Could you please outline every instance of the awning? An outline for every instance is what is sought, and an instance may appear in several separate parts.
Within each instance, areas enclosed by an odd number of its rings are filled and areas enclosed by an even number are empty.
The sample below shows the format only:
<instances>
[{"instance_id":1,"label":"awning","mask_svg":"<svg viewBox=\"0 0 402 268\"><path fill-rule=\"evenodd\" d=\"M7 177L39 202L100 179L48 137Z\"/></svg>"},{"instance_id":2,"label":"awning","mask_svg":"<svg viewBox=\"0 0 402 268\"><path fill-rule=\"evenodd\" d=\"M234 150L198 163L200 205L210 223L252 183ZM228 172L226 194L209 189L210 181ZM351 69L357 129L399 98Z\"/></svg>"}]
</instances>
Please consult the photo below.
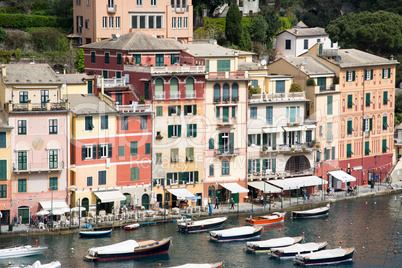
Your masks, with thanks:
<instances>
[{"instance_id":1,"label":"awning","mask_svg":"<svg viewBox=\"0 0 402 268\"><path fill-rule=\"evenodd\" d=\"M276 133L284 131L280 128L275 126L276 127L263 127L262 129L264 133Z\"/></svg>"},{"instance_id":2,"label":"awning","mask_svg":"<svg viewBox=\"0 0 402 268\"><path fill-rule=\"evenodd\" d=\"M169 192L177 197L177 199L200 199L201 197L195 195L186 189L180 189L177 188L173 189L167 189Z\"/></svg>"},{"instance_id":3,"label":"awning","mask_svg":"<svg viewBox=\"0 0 402 268\"><path fill-rule=\"evenodd\" d=\"M343 182L347 182L356 181L356 178L341 170L337 170L333 171L329 171L328 173L339 180L341 180Z\"/></svg>"},{"instance_id":4,"label":"awning","mask_svg":"<svg viewBox=\"0 0 402 268\"><path fill-rule=\"evenodd\" d=\"M47 210L50 211L53 207L53 210L58 209L70 208L69 207L65 201L41 201L39 202L43 209L43 210Z\"/></svg>"},{"instance_id":5,"label":"awning","mask_svg":"<svg viewBox=\"0 0 402 268\"><path fill-rule=\"evenodd\" d=\"M254 182L249 182L248 185L252 187L262 191L265 193L280 193L282 190L279 188L267 183L263 181L252 181Z\"/></svg>"},{"instance_id":6,"label":"awning","mask_svg":"<svg viewBox=\"0 0 402 268\"><path fill-rule=\"evenodd\" d=\"M237 193L248 193L249 191L249 190L243 187L236 183L226 183L222 184L219 184L223 187L230 191L231 191L232 194Z\"/></svg>"},{"instance_id":7,"label":"awning","mask_svg":"<svg viewBox=\"0 0 402 268\"><path fill-rule=\"evenodd\" d=\"M298 189L302 187L316 186L317 185L328 184L328 182L316 176L304 176L306 177L291 178L287 178L280 180L270 180L266 182L268 183L281 188L285 191L286 190L291 190Z\"/></svg>"},{"instance_id":8,"label":"awning","mask_svg":"<svg viewBox=\"0 0 402 268\"><path fill-rule=\"evenodd\" d=\"M304 126L297 126L293 127L282 127L284 131L285 130L286 132L295 131L299 131L306 130L306 127Z\"/></svg>"},{"instance_id":9,"label":"awning","mask_svg":"<svg viewBox=\"0 0 402 268\"><path fill-rule=\"evenodd\" d=\"M107 191L103 192L94 192L94 193L101 201L101 203L107 203L111 202L118 201L126 200L126 198L121 192L117 191Z\"/></svg>"}]
</instances>

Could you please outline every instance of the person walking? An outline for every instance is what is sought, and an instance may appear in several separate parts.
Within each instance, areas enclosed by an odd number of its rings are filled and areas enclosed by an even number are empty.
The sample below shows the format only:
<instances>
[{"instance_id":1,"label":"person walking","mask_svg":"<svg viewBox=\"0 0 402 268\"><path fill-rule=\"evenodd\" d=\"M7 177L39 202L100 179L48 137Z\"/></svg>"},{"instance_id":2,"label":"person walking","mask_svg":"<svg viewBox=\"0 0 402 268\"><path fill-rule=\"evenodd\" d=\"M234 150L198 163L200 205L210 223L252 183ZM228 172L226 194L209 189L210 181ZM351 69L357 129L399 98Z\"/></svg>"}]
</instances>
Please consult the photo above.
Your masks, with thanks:
<instances>
[{"instance_id":1,"label":"person walking","mask_svg":"<svg viewBox=\"0 0 402 268\"><path fill-rule=\"evenodd\" d=\"M219 201L217 196L215 199L215 205L214 209L219 209Z\"/></svg>"},{"instance_id":2,"label":"person walking","mask_svg":"<svg viewBox=\"0 0 402 268\"><path fill-rule=\"evenodd\" d=\"M306 199L306 188L303 188L302 192L303 194L303 198L305 202Z\"/></svg>"},{"instance_id":3,"label":"person walking","mask_svg":"<svg viewBox=\"0 0 402 268\"><path fill-rule=\"evenodd\" d=\"M209 215L210 217L212 214L212 202L210 197L208 197L208 201Z\"/></svg>"},{"instance_id":4,"label":"person walking","mask_svg":"<svg viewBox=\"0 0 402 268\"><path fill-rule=\"evenodd\" d=\"M230 199L231 208L230 206L230 209L234 209L234 202L235 204L233 197Z\"/></svg>"}]
</instances>

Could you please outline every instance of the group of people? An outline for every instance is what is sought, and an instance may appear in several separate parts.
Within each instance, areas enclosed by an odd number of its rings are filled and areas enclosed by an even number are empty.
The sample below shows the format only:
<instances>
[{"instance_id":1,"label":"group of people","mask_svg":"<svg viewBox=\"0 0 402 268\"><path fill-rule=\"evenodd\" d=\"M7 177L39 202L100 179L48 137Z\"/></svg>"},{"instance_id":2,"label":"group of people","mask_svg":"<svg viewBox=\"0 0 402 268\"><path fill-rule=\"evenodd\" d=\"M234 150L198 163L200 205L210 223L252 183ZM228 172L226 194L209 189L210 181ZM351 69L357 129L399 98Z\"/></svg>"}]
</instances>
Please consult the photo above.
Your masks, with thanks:
<instances>
[{"instance_id":1,"label":"group of people","mask_svg":"<svg viewBox=\"0 0 402 268\"><path fill-rule=\"evenodd\" d=\"M208 197L208 203L209 211L209 215L213 214L212 213L212 202L211 197ZM228 209L234 209L234 206L235 202L233 198L233 197L229 199L230 208ZM213 209L219 209L219 201L218 197L215 197L215 205Z\"/></svg>"}]
</instances>

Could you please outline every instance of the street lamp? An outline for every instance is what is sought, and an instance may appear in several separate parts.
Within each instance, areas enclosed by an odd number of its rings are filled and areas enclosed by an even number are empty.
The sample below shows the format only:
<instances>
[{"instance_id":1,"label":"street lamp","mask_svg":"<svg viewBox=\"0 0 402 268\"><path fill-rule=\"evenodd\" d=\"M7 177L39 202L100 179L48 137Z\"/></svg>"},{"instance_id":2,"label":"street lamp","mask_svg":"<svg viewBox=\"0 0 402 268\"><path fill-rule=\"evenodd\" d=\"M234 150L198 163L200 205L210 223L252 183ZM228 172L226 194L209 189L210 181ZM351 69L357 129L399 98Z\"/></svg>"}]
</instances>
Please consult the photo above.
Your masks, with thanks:
<instances>
[{"instance_id":1,"label":"street lamp","mask_svg":"<svg viewBox=\"0 0 402 268\"><path fill-rule=\"evenodd\" d=\"M53 225L53 186L49 187L49 188L51 192L51 211L50 216L51 216L50 220L51 222L50 227L52 231Z\"/></svg>"}]
</instances>

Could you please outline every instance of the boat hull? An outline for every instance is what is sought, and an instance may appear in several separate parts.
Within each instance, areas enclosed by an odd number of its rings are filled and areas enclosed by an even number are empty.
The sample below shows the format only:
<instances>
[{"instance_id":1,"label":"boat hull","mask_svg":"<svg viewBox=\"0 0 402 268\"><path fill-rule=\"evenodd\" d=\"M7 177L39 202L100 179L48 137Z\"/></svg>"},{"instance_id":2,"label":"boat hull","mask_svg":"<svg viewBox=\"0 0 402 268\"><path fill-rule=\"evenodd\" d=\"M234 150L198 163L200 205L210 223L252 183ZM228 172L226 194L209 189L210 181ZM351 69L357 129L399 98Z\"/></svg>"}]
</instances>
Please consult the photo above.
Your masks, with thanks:
<instances>
[{"instance_id":1,"label":"boat hull","mask_svg":"<svg viewBox=\"0 0 402 268\"><path fill-rule=\"evenodd\" d=\"M285 216L284 216L277 219L269 220L255 220L252 218L250 222L250 218L247 218L246 221L247 224L256 225L267 225L279 223L284 221L285 220Z\"/></svg>"},{"instance_id":2,"label":"boat hull","mask_svg":"<svg viewBox=\"0 0 402 268\"><path fill-rule=\"evenodd\" d=\"M87 238L92 238L99 237L110 236L112 231L113 230L108 230L110 231L82 231L79 233L80 237Z\"/></svg>"},{"instance_id":3,"label":"boat hull","mask_svg":"<svg viewBox=\"0 0 402 268\"><path fill-rule=\"evenodd\" d=\"M329 214L329 208L328 208L325 210L314 213L312 213L301 211L292 211L292 217L295 218L312 218L326 216Z\"/></svg>"},{"instance_id":4,"label":"boat hull","mask_svg":"<svg viewBox=\"0 0 402 268\"><path fill-rule=\"evenodd\" d=\"M17 248L13 248L0 250L0 259L15 258L28 256L42 254L45 249L46 251L47 247L39 247L37 248L33 248L22 250L17 250Z\"/></svg>"},{"instance_id":5,"label":"boat hull","mask_svg":"<svg viewBox=\"0 0 402 268\"><path fill-rule=\"evenodd\" d=\"M210 239L213 241L220 242L227 242L236 241L247 240L259 237L261 234L262 228L260 227L258 228L260 229L255 232L250 234L231 236L224 237L217 235L219 236L214 236L210 235Z\"/></svg>"},{"instance_id":6,"label":"boat hull","mask_svg":"<svg viewBox=\"0 0 402 268\"><path fill-rule=\"evenodd\" d=\"M187 224L182 224L178 225L179 231L184 232L192 233L203 232L221 228L226 220L226 219L219 222L208 224L197 225Z\"/></svg>"},{"instance_id":7,"label":"boat hull","mask_svg":"<svg viewBox=\"0 0 402 268\"><path fill-rule=\"evenodd\" d=\"M124 226L124 229L127 230L135 230L139 228L139 224L134 224L130 225Z\"/></svg>"},{"instance_id":8,"label":"boat hull","mask_svg":"<svg viewBox=\"0 0 402 268\"><path fill-rule=\"evenodd\" d=\"M339 263L343 262L352 261L354 252L353 250L352 252L343 256L336 257L330 258L315 259L303 258L303 260L296 260L296 262L300 263L300 264L308 266L313 265L322 265Z\"/></svg>"},{"instance_id":9,"label":"boat hull","mask_svg":"<svg viewBox=\"0 0 402 268\"><path fill-rule=\"evenodd\" d=\"M257 254L260 253L269 253L271 252L271 248L280 248L292 245L298 243L299 243L302 241L302 237L299 239L294 241L294 243L281 245L282 246L271 246L267 247L261 246L254 246L256 247L247 246L246 249L248 252Z\"/></svg>"},{"instance_id":10,"label":"boat hull","mask_svg":"<svg viewBox=\"0 0 402 268\"><path fill-rule=\"evenodd\" d=\"M298 254L305 254L318 251L325 250L327 245L326 243L323 247L318 248L318 250L313 250L315 251L309 250L297 252L281 252L279 251L271 252L271 256L275 258L281 259L284 258L293 258Z\"/></svg>"}]
</instances>

